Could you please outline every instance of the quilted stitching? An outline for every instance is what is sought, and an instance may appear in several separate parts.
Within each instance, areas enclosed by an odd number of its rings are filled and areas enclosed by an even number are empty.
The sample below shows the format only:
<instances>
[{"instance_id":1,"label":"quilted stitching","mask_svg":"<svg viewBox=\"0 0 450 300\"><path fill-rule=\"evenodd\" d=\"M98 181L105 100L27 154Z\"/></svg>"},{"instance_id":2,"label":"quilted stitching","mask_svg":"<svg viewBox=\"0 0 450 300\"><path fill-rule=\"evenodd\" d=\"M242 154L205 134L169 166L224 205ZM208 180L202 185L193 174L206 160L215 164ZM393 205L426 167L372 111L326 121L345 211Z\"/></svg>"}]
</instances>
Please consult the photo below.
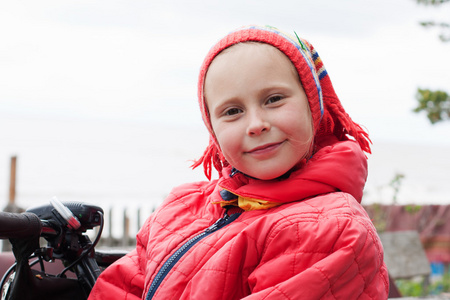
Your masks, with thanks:
<instances>
[{"instance_id":1,"label":"quilted stitching","mask_svg":"<svg viewBox=\"0 0 450 300\"><path fill-rule=\"evenodd\" d=\"M372 299L382 299L387 295L388 287L387 275L383 260L382 248L375 230L361 206L347 193L333 193L300 202L292 203L265 211L244 212L236 221L196 244L177 264L171 271L155 295L154 299L172 297L183 299L204 299L206 294L211 299L299 299L298 295L316 284L322 286L319 293L323 299L342 299L351 294L355 287L360 287L359 298ZM198 185L182 191L175 190L169 198L147 222L138 237L139 261L134 262L138 266L144 266L145 271L136 270L132 280L142 280L145 275L145 286L142 292L143 297L153 277L165 259L179 247L181 243L213 223L214 219L222 216L223 211L210 204L203 207L195 207L193 197L206 197L212 190L213 182L202 188ZM174 207L186 213L174 216L176 222L167 217ZM346 266L337 272L331 268L335 264ZM350 288L342 288L342 280L348 280ZM384 287L385 296L377 294L380 285ZM134 300L135 291L129 291L126 296ZM333 253L342 253L346 255L344 262L342 256L333 257ZM373 261L374 267L367 268L367 260ZM281 264L288 266L281 271L276 268ZM158 253L163 245L165 248L164 253ZM277 276L283 276L290 279L285 280ZM189 224L189 229L185 228L184 224ZM317 278L320 273L322 281Z\"/></svg>"}]
</instances>

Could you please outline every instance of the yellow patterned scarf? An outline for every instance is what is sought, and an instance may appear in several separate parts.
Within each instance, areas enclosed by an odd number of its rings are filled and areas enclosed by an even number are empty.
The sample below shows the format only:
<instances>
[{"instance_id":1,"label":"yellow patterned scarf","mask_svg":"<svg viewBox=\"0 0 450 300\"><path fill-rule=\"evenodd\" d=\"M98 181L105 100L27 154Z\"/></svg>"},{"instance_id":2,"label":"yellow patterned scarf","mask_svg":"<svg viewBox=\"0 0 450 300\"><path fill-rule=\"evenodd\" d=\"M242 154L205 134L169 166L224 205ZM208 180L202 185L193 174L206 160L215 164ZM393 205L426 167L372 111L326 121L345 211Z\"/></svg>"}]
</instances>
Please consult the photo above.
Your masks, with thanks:
<instances>
[{"instance_id":1,"label":"yellow patterned scarf","mask_svg":"<svg viewBox=\"0 0 450 300\"><path fill-rule=\"evenodd\" d=\"M214 202L211 203L215 204L219 204L223 207L231 205L233 206L237 206L241 208L245 211L259 210L268 209L277 206L281 205L283 203L274 202L270 202L270 201L251 198L244 197L237 195L232 194L231 192L227 191L230 194L234 196L232 200L225 200ZM222 190L225 191L227 190Z\"/></svg>"}]
</instances>

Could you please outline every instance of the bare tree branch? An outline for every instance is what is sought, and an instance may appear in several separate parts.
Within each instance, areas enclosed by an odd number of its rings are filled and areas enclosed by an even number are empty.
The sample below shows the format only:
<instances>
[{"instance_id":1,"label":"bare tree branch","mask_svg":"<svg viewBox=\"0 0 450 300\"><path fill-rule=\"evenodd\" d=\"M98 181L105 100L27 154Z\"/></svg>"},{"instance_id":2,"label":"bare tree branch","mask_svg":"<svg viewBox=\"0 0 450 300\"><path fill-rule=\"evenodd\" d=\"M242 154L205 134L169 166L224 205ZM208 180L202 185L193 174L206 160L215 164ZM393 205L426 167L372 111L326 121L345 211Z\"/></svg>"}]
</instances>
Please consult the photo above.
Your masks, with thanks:
<instances>
[{"instance_id":1,"label":"bare tree branch","mask_svg":"<svg viewBox=\"0 0 450 300\"><path fill-rule=\"evenodd\" d=\"M417 0L417 3L427 5L439 5L450 1L450 0Z\"/></svg>"}]
</instances>

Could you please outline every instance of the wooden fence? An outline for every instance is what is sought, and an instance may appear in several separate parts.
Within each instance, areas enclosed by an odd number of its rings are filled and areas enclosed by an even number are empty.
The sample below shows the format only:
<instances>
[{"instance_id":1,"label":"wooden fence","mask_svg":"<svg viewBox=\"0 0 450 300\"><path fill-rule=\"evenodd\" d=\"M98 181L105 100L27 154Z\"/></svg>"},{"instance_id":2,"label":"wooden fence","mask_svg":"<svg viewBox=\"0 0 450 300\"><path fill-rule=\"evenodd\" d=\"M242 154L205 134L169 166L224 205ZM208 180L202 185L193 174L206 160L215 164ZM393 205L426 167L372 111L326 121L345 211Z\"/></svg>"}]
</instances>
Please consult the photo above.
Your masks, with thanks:
<instances>
[{"instance_id":1,"label":"wooden fence","mask_svg":"<svg viewBox=\"0 0 450 300\"><path fill-rule=\"evenodd\" d=\"M122 247L129 248L134 247L136 234L143 224L145 220L155 209L155 207L144 207L144 206L136 208L123 208L116 206L117 207L104 208L105 217L104 215L105 223L101 238L97 247ZM16 173L17 157L13 155L10 160L10 175L9 190L8 205L2 209L6 212L20 213L24 211L24 210L16 204ZM8 240L2 240L2 247L0 250L4 252L11 251L11 245ZM92 232L88 232L88 235L93 239L97 235L99 228L95 228Z\"/></svg>"},{"instance_id":2,"label":"wooden fence","mask_svg":"<svg viewBox=\"0 0 450 300\"><path fill-rule=\"evenodd\" d=\"M108 208L110 209L105 209L105 224L100 241L99 242L98 247L121 247L130 248L135 246L136 241L135 237L138 231L142 226L146 219L155 209L155 207L147 208L139 207L135 209L131 209L115 207ZM94 236L99 232L97 227L93 234Z\"/></svg>"}]
</instances>

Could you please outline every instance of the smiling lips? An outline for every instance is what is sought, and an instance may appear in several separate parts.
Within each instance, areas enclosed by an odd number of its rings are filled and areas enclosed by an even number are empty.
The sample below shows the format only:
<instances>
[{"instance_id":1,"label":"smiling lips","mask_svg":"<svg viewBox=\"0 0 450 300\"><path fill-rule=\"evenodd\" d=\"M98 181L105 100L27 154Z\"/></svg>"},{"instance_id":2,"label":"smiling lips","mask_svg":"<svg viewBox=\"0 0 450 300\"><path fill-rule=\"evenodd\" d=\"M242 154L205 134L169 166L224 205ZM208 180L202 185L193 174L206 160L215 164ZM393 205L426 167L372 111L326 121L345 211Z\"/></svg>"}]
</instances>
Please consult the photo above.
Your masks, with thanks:
<instances>
[{"instance_id":1,"label":"smiling lips","mask_svg":"<svg viewBox=\"0 0 450 300\"><path fill-rule=\"evenodd\" d=\"M247 154L259 156L262 155L272 154L272 152L276 151L283 143L284 142L280 142L278 143L271 143L256 147L250 150L245 152Z\"/></svg>"}]
</instances>

